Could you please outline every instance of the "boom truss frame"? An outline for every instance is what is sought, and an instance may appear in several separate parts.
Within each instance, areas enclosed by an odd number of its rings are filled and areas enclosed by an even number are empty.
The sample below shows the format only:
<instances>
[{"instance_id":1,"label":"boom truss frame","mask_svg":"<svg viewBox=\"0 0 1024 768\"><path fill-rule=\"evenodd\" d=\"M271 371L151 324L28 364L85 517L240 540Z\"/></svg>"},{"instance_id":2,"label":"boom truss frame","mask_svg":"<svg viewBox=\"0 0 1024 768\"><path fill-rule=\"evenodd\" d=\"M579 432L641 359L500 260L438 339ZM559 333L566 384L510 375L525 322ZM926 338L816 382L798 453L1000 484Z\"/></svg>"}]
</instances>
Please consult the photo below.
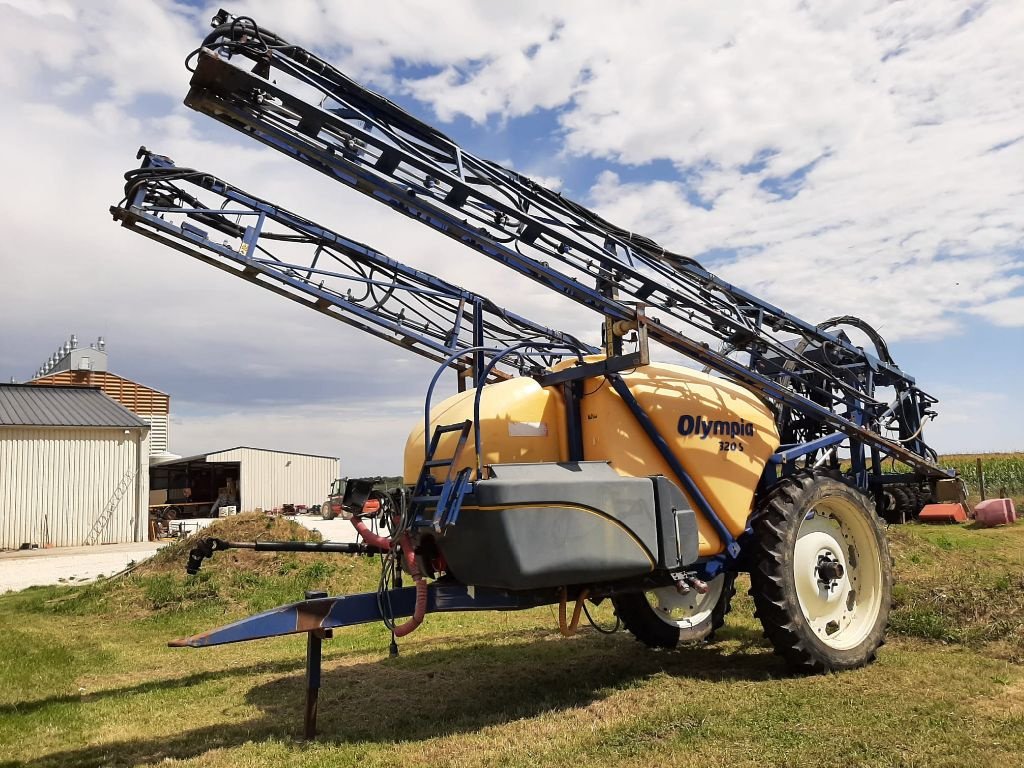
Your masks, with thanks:
<instances>
[{"instance_id":1,"label":"boom truss frame","mask_svg":"<svg viewBox=\"0 0 1024 768\"><path fill-rule=\"evenodd\" d=\"M141 168L126 173L125 199L109 211L125 227L370 334L458 371L460 384L499 381L517 375L539 373L566 356L580 357L598 350L568 334L547 328L496 305L489 299L386 256L376 250L267 201L254 197L208 173L175 166L171 159L140 148ZM527 339L541 347L493 360L494 352ZM274 252L288 248L292 253L288 261L276 256Z\"/></svg>"},{"instance_id":2,"label":"boom truss frame","mask_svg":"<svg viewBox=\"0 0 1024 768\"><path fill-rule=\"evenodd\" d=\"M837 326L855 318L838 318L820 325L810 324L716 277L692 259L672 254L654 242L606 222L591 211L513 171L477 157L383 97L358 84L315 54L286 42L247 18L220 15L215 30L194 55L196 63L186 104L436 230L604 316L606 330L619 321L635 324L642 304L649 338L763 395L776 405L784 455L806 455L805 446L827 449L848 438L855 478L862 487L868 487L867 453L877 480L882 456L898 459L925 477L948 478L920 434L935 401L892 361L884 344L875 335L877 357L852 343ZM877 399L882 388L892 388L894 397Z\"/></svg>"}]
</instances>

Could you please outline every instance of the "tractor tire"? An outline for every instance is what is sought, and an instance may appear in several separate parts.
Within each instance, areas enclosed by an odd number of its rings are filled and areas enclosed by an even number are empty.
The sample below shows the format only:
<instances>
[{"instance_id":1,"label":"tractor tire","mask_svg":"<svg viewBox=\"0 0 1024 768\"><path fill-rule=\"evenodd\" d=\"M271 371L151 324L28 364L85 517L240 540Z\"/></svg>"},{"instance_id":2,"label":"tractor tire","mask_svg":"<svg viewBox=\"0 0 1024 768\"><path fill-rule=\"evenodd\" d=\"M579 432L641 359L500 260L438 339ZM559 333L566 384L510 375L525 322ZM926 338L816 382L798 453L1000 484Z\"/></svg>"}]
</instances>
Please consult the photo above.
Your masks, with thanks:
<instances>
[{"instance_id":1,"label":"tractor tire","mask_svg":"<svg viewBox=\"0 0 1024 768\"><path fill-rule=\"evenodd\" d=\"M887 485L884 492L888 497L889 501L884 517L889 524L901 524L912 520L919 509L917 505L917 498L909 486L898 484Z\"/></svg>"},{"instance_id":2,"label":"tractor tire","mask_svg":"<svg viewBox=\"0 0 1024 768\"><path fill-rule=\"evenodd\" d=\"M882 488L881 497L881 503L877 505L877 514L888 524L897 524L905 521L900 516L897 510L899 502L897 495L892 491L893 486L886 486Z\"/></svg>"},{"instance_id":3,"label":"tractor tire","mask_svg":"<svg viewBox=\"0 0 1024 768\"><path fill-rule=\"evenodd\" d=\"M336 516L331 506L330 500L329 501L321 505L321 516L323 520L328 521L333 520Z\"/></svg>"},{"instance_id":4,"label":"tractor tire","mask_svg":"<svg viewBox=\"0 0 1024 768\"><path fill-rule=\"evenodd\" d=\"M819 673L857 668L872 661L884 640L892 598L892 564L882 525L869 498L832 475L804 474L779 482L759 505L752 521L751 588L756 614L775 650L794 672Z\"/></svg>"},{"instance_id":5,"label":"tractor tire","mask_svg":"<svg viewBox=\"0 0 1024 768\"><path fill-rule=\"evenodd\" d=\"M731 601L735 593L735 573L723 573L708 582L709 592L701 597L694 589L688 595L681 595L674 585L643 592L622 594L612 598L616 614L626 629L639 641L652 648L675 648L681 642L712 641L716 631L724 624L725 616L731 608Z\"/></svg>"},{"instance_id":6,"label":"tractor tire","mask_svg":"<svg viewBox=\"0 0 1024 768\"><path fill-rule=\"evenodd\" d=\"M920 513L924 506L931 502L931 494L929 489L920 485L912 485L910 490L914 498L914 507L913 514L910 519L916 518Z\"/></svg>"}]
</instances>

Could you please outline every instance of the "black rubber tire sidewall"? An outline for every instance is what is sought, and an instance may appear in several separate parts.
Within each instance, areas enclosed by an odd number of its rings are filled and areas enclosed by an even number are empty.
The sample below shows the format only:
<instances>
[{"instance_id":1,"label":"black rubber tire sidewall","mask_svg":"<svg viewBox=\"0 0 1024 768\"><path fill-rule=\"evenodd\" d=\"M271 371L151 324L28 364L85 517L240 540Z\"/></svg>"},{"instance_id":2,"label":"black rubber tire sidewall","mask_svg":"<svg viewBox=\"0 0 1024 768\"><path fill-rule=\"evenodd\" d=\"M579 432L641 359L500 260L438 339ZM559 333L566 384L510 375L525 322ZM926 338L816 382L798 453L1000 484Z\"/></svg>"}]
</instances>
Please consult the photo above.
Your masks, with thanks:
<instances>
[{"instance_id":1,"label":"black rubber tire sidewall","mask_svg":"<svg viewBox=\"0 0 1024 768\"><path fill-rule=\"evenodd\" d=\"M836 671L860 667L874 659L877 649L884 641L892 597L892 573L891 560L883 528L871 502L865 495L836 478L819 475L805 475L780 482L760 505L753 521L754 545L751 573L751 593L754 599L757 615L775 649L795 671L812 672ZM794 556L797 536L804 517L814 504L826 496L840 496L856 505L867 521L875 539L881 567L881 603L874 625L861 642L849 649L835 649L820 640L803 615L796 589Z\"/></svg>"}]
</instances>

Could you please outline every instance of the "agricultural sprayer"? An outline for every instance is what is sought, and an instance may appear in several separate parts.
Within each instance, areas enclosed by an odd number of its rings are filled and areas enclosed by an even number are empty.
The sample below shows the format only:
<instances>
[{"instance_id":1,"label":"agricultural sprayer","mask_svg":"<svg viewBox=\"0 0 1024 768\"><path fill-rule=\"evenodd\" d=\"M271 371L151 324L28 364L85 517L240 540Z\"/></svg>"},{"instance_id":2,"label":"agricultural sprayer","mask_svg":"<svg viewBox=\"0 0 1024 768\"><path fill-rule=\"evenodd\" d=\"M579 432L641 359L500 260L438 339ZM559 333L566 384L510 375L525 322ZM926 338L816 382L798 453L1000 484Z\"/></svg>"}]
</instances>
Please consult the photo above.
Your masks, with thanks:
<instances>
[{"instance_id":1,"label":"agricultural sprayer","mask_svg":"<svg viewBox=\"0 0 1024 768\"><path fill-rule=\"evenodd\" d=\"M372 491L372 481L348 480L343 504L363 538L359 544L202 541L189 558L190 573L219 548L380 553L384 571L379 592L344 596L314 596L174 643L196 647L295 633L309 633L311 690L318 679L320 639L338 627L383 620L401 638L435 611L514 610L556 603L563 632L572 632L586 602L610 601L626 629L650 647L709 638L729 610L736 573L749 571L755 610L774 648L794 670L810 672L855 668L870 661L884 638L891 597L891 564L880 516L905 515L927 494L944 494L955 482L922 438L935 401L895 364L883 339L863 321L848 315L810 324L718 278L692 259L671 252L509 169L479 158L385 98L357 84L326 61L241 17L215 16L214 30L186 62L193 74L186 104L402 214L603 317L601 343L595 346L506 310L487 298L417 269L219 179L143 149L141 167L126 174L125 199L110 210L122 225L439 364L427 387L423 420L412 429L404 453L404 486L390 492ZM436 389L444 370L458 375L459 392L443 399ZM372 513L385 523L384 533L372 533L362 519ZM652 360L656 350L697 367ZM868 340L869 351L853 342L851 327ZM885 459L905 470L885 472Z\"/></svg>"}]
</instances>

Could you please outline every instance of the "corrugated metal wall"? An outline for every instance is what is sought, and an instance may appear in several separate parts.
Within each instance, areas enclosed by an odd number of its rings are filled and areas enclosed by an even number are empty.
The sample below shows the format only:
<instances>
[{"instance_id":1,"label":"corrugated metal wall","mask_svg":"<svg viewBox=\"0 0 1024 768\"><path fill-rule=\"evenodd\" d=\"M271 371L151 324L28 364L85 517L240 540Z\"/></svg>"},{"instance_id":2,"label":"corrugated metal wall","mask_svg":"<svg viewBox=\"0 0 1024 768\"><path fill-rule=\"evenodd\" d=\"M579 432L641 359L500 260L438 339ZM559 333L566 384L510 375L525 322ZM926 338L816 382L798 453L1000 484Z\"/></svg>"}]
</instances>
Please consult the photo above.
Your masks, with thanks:
<instances>
[{"instance_id":1,"label":"corrugated metal wall","mask_svg":"<svg viewBox=\"0 0 1024 768\"><path fill-rule=\"evenodd\" d=\"M257 508L268 510L278 508L287 503L311 505L324 503L332 482L338 475L338 463L336 459L247 448L240 448L206 456L208 462L237 461L241 464L239 481L242 511L251 511Z\"/></svg>"},{"instance_id":2,"label":"corrugated metal wall","mask_svg":"<svg viewBox=\"0 0 1024 768\"><path fill-rule=\"evenodd\" d=\"M83 544L94 522L102 513L124 476L134 473L127 488L97 543L118 543L144 540L148 522L148 430L132 429L126 434L124 429L0 427L0 548L15 548L26 542L40 545L78 546Z\"/></svg>"},{"instance_id":3,"label":"corrugated metal wall","mask_svg":"<svg viewBox=\"0 0 1024 768\"><path fill-rule=\"evenodd\" d=\"M140 418L151 426L149 435L150 443L150 452L152 455L161 454L167 451L168 441L168 415L144 414L140 414Z\"/></svg>"}]
</instances>

